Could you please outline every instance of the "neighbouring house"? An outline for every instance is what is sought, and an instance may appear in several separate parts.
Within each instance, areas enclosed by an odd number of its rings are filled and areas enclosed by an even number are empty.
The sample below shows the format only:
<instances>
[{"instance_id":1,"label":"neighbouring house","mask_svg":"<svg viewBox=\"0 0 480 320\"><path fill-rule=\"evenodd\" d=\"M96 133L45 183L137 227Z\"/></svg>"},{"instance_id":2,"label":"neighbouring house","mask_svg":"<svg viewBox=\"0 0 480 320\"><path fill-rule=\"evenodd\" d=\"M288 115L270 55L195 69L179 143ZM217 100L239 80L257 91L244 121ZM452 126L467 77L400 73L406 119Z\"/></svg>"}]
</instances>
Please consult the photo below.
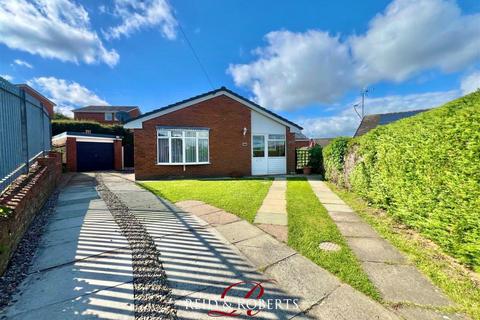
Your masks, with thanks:
<instances>
[{"instance_id":1,"label":"neighbouring house","mask_svg":"<svg viewBox=\"0 0 480 320\"><path fill-rule=\"evenodd\" d=\"M311 140L301 132L297 132L299 133L295 133L295 146L296 148L309 147L311 144Z\"/></svg>"},{"instance_id":2,"label":"neighbouring house","mask_svg":"<svg viewBox=\"0 0 480 320\"><path fill-rule=\"evenodd\" d=\"M125 124L125 129L134 129L134 148L135 175L138 180L174 177L217 176L240 176L295 173L295 134L301 132L302 128L296 124L247 99L224 87L167 106L147 113Z\"/></svg>"},{"instance_id":3,"label":"neighbouring house","mask_svg":"<svg viewBox=\"0 0 480 320\"><path fill-rule=\"evenodd\" d=\"M75 120L88 120L106 124L119 124L124 123L141 115L139 107L135 106L95 106L91 105L86 107L78 108L73 110Z\"/></svg>"},{"instance_id":4,"label":"neighbouring house","mask_svg":"<svg viewBox=\"0 0 480 320\"><path fill-rule=\"evenodd\" d=\"M16 84L15 86L21 89L22 89L31 96L39 101L42 106L46 109L50 117L53 117L54 113L54 108L56 104L47 98L31 87L29 85L25 84Z\"/></svg>"},{"instance_id":5,"label":"neighbouring house","mask_svg":"<svg viewBox=\"0 0 480 320\"><path fill-rule=\"evenodd\" d=\"M314 144L319 145L322 147L322 148L327 146L334 138L317 138L313 139Z\"/></svg>"},{"instance_id":6,"label":"neighbouring house","mask_svg":"<svg viewBox=\"0 0 480 320\"><path fill-rule=\"evenodd\" d=\"M360 136L366 133L380 125L385 125L401 119L407 118L428 110L430 109L424 109L422 110L417 110L401 112L390 113L380 114L374 114L365 116L362 120L354 135L354 137Z\"/></svg>"},{"instance_id":7,"label":"neighbouring house","mask_svg":"<svg viewBox=\"0 0 480 320\"><path fill-rule=\"evenodd\" d=\"M52 137L52 146L62 154L62 162L70 172L85 171L112 170L121 170L123 167L123 156L122 137L110 135L98 134L91 134L76 132L65 132Z\"/></svg>"}]
</instances>

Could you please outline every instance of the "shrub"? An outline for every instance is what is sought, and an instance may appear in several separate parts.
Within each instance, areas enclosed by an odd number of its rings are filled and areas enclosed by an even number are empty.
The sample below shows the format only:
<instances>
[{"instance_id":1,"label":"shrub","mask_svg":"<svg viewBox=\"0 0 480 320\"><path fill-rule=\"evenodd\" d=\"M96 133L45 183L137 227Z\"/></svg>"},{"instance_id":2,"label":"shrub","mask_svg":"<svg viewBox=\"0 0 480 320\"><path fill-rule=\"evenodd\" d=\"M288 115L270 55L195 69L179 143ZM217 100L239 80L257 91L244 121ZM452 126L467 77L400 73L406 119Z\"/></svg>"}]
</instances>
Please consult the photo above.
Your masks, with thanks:
<instances>
[{"instance_id":1,"label":"shrub","mask_svg":"<svg viewBox=\"0 0 480 320\"><path fill-rule=\"evenodd\" d=\"M314 146L308 150L309 154L309 159L308 166L310 166L314 172L318 173L323 174L323 165L322 148L320 145L316 145Z\"/></svg>"},{"instance_id":2,"label":"shrub","mask_svg":"<svg viewBox=\"0 0 480 320\"><path fill-rule=\"evenodd\" d=\"M344 184L343 173L344 161L345 155L347 151L348 144L351 138L345 137L337 137L331 141L328 145L323 148L323 164L325 176L326 179L332 181L337 184L343 186Z\"/></svg>"},{"instance_id":3,"label":"shrub","mask_svg":"<svg viewBox=\"0 0 480 320\"><path fill-rule=\"evenodd\" d=\"M361 137L353 139L349 149L349 154L355 153L356 163L348 175L351 188L376 206L386 209L389 213L405 224L420 231L423 235L434 241L444 250L475 270L480 272L480 91L447 103L441 107L378 128ZM341 171L340 152L333 145L331 150L325 149L324 153L327 176L331 176L333 169Z\"/></svg>"},{"instance_id":4,"label":"shrub","mask_svg":"<svg viewBox=\"0 0 480 320\"><path fill-rule=\"evenodd\" d=\"M122 125L109 125L103 124L93 121L64 120L52 120L52 135L56 135L62 133L66 131L77 132L84 132L90 129L91 133L102 134L106 134L124 137L123 142L124 145L129 144L133 144L133 136L131 132L125 129L124 129Z\"/></svg>"}]
</instances>

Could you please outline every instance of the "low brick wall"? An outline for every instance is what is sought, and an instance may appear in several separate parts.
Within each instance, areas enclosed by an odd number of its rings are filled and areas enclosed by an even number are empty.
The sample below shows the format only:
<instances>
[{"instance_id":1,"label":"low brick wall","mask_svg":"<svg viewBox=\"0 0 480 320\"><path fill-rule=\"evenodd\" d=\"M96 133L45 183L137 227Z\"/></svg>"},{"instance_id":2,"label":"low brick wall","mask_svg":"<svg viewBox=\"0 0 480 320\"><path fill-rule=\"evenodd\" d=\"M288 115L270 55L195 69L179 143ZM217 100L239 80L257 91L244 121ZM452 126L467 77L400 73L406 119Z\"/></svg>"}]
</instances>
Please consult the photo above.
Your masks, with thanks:
<instances>
[{"instance_id":1,"label":"low brick wall","mask_svg":"<svg viewBox=\"0 0 480 320\"><path fill-rule=\"evenodd\" d=\"M28 175L23 175L16 180L0 197L0 205L10 208L12 210L7 217L0 217L0 276L4 272L12 255L25 232L38 211L43 205L55 188L61 176L62 172L61 153L51 152L47 156L38 159Z\"/></svg>"}]
</instances>

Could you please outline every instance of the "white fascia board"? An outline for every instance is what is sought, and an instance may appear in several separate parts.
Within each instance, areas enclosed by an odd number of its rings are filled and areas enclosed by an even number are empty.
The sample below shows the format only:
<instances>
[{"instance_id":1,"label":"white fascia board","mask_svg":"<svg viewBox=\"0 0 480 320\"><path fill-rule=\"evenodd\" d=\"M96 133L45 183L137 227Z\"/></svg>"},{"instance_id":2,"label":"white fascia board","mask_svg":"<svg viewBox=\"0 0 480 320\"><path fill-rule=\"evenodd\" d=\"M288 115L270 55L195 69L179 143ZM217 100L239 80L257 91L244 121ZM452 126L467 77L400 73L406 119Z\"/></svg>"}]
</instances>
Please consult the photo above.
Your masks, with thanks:
<instances>
[{"instance_id":1,"label":"white fascia board","mask_svg":"<svg viewBox=\"0 0 480 320\"><path fill-rule=\"evenodd\" d=\"M151 119L156 118L175 111L182 109L201 102L223 95L227 96L234 100L267 117L272 119L277 122L290 128L290 132L300 132L300 129L284 121L246 101L226 91L217 91L219 92L195 99L165 110L156 112L148 116L137 119L124 124L124 129L142 129L142 123Z\"/></svg>"}]
</instances>

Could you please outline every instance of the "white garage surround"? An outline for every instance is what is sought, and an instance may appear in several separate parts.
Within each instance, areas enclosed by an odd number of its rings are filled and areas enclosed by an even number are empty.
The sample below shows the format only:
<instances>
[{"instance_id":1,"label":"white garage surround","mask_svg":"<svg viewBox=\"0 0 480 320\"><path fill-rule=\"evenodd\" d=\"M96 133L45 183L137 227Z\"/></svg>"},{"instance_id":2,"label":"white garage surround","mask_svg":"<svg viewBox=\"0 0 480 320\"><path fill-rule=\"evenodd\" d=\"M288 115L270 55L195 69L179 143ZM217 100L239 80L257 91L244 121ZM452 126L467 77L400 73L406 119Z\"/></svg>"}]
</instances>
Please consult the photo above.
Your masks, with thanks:
<instances>
[{"instance_id":1,"label":"white garage surround","mask_svg":"<svg viewBox=\"0 0 480 320\"><path fill-rule=\"evenodd\" d=\"M287 150L286 131L286 126L267 117L253 110L251 112L251 120L252 140L251 144L252 168L252 175L286 174L286 158Z\"/></svg>"}]
</instances>

